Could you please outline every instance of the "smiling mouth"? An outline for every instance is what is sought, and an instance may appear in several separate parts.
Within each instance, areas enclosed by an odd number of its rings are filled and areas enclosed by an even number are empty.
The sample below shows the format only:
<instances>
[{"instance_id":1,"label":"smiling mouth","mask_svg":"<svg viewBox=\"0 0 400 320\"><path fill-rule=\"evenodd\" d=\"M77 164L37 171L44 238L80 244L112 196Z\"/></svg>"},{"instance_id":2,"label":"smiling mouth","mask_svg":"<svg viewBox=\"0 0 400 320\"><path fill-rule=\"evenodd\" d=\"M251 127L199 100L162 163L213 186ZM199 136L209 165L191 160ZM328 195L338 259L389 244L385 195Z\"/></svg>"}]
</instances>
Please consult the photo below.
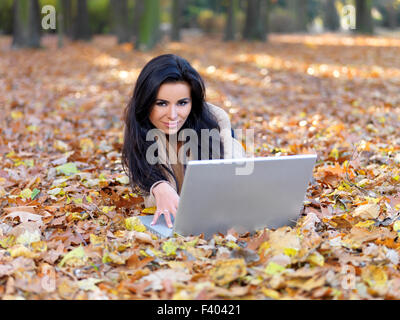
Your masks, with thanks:
<instances>
[{"instance_id":1,"label":"smiling mouth","mask_svg":"<svg viewBox=\"0 0 400 320\"><path fill-rule=\"evenodd\" d=\"M169 128L173 128L178 126L178 122L173 122L175 123L164 123L165 126Z\"/></svg>"}]
</instances>

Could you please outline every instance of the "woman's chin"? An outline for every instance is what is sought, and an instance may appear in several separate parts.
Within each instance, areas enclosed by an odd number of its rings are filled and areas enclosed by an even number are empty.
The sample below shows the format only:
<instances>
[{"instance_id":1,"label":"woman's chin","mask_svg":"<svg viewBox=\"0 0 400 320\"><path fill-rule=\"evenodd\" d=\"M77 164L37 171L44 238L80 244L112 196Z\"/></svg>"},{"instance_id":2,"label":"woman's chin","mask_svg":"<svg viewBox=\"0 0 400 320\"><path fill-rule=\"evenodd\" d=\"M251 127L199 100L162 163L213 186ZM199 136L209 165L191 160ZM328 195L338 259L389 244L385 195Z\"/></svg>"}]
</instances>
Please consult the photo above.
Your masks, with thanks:
<instances>
[{"instance_id":1,"label":"woman's chin","mask_svg":"<svg viewBox=\"0 0 400 320\"><path fill-rule=\"evenodd\" d=\"M168 128L163 130L163 132L167 135L172 135L177 134L177 133L179 129L178 127L174 128Z\"/></svg>"}]
</instances>

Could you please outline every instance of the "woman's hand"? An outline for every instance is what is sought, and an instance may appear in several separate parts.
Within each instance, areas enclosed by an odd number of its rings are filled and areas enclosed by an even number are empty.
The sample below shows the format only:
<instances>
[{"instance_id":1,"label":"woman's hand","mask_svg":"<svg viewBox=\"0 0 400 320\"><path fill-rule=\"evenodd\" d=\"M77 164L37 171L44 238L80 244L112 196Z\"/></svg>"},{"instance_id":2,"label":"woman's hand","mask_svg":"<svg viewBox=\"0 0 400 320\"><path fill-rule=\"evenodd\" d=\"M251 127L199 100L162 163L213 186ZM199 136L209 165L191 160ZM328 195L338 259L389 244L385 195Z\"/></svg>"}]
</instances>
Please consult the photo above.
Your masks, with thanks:
<instances>
[{"instance_id":1,"label":"woman's hand","mask_svg":"<svg viewBox=\"0 0 400 320\"><path fill-rule=\"evenodd\" d=\"M179 196L173 187L166 182L162 182L153 188L153 193L156 200L156 205L157 209L155 213L154 218L151 225L154 225L157 221L161 214L164 214L168 227L170 228L174 227L171 221L170 213L175 217L179 202Z\"/></svg>"}]
</instances>

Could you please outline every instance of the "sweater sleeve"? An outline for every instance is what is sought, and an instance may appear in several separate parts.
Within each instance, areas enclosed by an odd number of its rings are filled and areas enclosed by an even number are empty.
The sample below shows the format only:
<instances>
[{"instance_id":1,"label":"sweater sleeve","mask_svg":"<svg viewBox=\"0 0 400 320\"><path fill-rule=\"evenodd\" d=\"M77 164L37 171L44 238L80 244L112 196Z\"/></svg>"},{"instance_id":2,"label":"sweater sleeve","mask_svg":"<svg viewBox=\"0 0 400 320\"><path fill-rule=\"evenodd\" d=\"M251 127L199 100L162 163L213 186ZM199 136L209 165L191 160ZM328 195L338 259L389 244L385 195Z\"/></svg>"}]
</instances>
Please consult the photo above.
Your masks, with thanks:
<instances>
[{"instance_id":1,"label":"sweater sleeve","mask_svg":"<svg viewBox=\"0 0 400 320\"><path fill-rule=\"evenodd\" d=\"M220 127L220 132L222 140L224 144L224 158L227 159L238 158L242 158L246 157L245 151L242 145L239 141L232 137L231 124L229 116L227 112L221 108L214 105L210 103L207 103L211 112L213 113L217 120Z\"/></svg>"},{"instance_id":2,"label":"sweater sleeve","mask_svg":"<svg viewBox=\"0 0 400 320\"><path fill-rule=\"evenodd\" d=\"M246 153L242 145L237 139L233 138L232 139L232 144L233 142L232 149L232 158L235 159L240 158L244 158L246 157Z\"/></svg>"},{"instance_id":3,"label":"sweater sleeve","mask_svg":"<svg viewBox=\"0 0 400 320\"><path fill-rule=\"evenodd\" d=\"M156 182L151 186L150 191L151 192L143 192L142 190L144 201L144 203L146 208L151 207L155 207L156 205L156 200L152 192L154 187L158 185L158 184L162 182L166 182L169 184L176 190L176 188L173 184L168 181L164 180L161 180Z\"/></svg>"}]
</instances>

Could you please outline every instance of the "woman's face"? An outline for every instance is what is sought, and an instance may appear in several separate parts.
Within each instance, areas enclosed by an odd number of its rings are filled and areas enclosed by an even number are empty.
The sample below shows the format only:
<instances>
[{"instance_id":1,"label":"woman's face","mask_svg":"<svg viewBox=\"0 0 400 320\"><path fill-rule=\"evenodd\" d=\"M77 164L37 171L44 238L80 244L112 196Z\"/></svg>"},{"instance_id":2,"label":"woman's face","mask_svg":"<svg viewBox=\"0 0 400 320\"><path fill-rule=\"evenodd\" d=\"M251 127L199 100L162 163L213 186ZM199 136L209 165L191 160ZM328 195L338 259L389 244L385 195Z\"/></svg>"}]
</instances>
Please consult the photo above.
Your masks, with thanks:
<instances>
[{"instance_id":1,"label":"woman's face","mask_svg":"<svg viewBox=\"0 0 400 320\"><path fill-rule=\"evenodd\" d=\"M150 114L149 119L154 126L166 134L176 134L185 122L191 111L192 105L190 90L190 86L185 82L176 82L174 83L165 83L160 86L155 104Z\"/></svg>"}]
</instances>

